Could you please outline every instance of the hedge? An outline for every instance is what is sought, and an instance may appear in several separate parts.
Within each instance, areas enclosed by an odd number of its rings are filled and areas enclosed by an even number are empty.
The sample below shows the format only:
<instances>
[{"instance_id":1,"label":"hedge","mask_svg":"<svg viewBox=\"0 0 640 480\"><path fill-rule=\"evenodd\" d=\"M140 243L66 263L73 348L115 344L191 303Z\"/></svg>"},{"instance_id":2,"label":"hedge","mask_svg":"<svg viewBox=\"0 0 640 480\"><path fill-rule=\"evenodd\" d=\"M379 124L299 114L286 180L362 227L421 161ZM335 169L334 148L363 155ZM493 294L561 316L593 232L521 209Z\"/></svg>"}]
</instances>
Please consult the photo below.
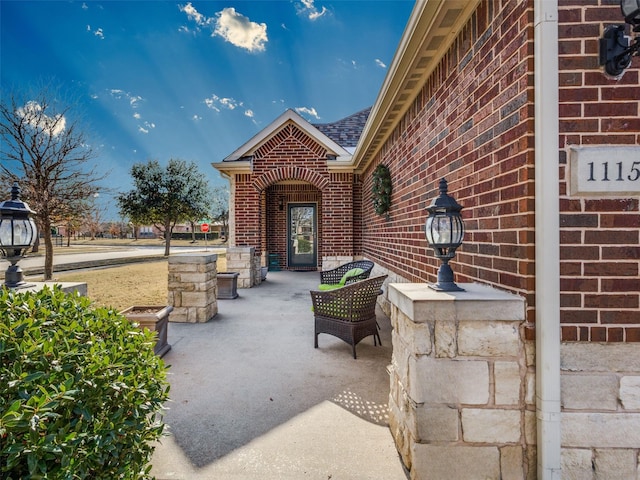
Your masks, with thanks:
<instances>
[{"instance_id":1,"label":"hedge","mask_svg":"<svg viewBox=\"0 0 640 480\"><path fill-rule=\"evenodd\" d=\"M75 294L66 294L57 287L44 289L36 293L19 293L0 287L0 477L7 480L40 479L149 479L153 442L161 438L165 427L161 415L162 405L168 398L169 387L164 362L153 353L154 333L139 329L114 310L93 307L88 299Z\"/></svg>"}]
</instances>

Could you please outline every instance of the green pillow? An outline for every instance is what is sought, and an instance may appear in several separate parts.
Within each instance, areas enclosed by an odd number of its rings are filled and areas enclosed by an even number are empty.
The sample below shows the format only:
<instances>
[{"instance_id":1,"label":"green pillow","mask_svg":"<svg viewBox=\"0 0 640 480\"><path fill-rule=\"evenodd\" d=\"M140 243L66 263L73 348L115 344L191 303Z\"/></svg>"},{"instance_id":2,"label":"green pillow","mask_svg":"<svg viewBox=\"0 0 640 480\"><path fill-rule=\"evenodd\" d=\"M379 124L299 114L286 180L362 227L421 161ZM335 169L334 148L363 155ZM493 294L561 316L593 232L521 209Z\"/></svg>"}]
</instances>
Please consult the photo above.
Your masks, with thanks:
<instances>
[{"instance_id":1,"label":"green pillow","mask_svg":"<svg viewBox=\"0 0 640 480\"><path fill-rule=\"evenodd\" d=\"M353 268L346 272L341 279L339 283L344 286L346 282L349 278L360 275L360 274L364 273L364 269L358 268Z\"/></svg>"},{"instance_id":2,"label":"green pillow","mask_svg":"<svg viewBox=\"0 0 640 480\"><path fill-rule=\"evenodd\" d=\"M343 287L348 279L352 277L357 276L364 273L364 269L358 268L354 268L347 271L342 277L338 284L321 284L317 287L319 291L328 291L336 289Z\"/></svg>"}]
</instances>

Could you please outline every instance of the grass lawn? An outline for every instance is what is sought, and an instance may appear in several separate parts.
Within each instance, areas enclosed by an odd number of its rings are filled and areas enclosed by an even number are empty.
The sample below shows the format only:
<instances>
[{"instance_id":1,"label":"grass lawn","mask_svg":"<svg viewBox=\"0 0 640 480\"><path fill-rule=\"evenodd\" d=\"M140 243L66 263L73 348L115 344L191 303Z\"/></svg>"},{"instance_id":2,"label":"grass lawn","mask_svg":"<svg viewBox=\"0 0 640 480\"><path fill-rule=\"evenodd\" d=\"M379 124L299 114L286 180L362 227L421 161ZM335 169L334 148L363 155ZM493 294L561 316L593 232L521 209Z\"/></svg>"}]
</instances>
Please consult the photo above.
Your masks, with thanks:
<instances>
[{"instance_id":1,"label":"grass lawn","mask_svg":"<svg viewBox=\"0 0 640 480\"><path fill-rule=\"evenodd\" d=\"M96 305L112 307L119 311L134 305L167 305L168 287L168 276L167 259L155 262L136 263L123 266L71 272L54 273L55 279L61 282L83 282L88 284L88 296ZM226 271L226 258L222 255L218 255L217 271Z\"/></svg>"}]
</instances>

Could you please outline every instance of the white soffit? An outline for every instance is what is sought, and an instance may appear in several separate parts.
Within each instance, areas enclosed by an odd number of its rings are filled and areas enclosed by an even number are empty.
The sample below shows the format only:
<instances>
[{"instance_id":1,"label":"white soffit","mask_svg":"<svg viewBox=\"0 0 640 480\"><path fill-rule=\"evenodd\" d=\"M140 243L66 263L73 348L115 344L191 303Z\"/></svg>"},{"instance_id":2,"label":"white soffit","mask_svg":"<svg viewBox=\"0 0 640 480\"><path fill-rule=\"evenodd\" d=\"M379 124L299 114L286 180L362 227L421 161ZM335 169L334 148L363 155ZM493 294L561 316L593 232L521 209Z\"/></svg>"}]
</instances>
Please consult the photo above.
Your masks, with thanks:
<instances>
[{"instance_id":1,"label":"white soffit","mask_svg":"<svg viewBox=\"0 0 640 480\"><path fill-rule=\"evenodd\" d=\"M479 4L481 0L418 0L411 15L378 97L366 124L352 160L356 172L362 172L373 159L416 97L429 77Z\"/></svg>"}]
</instances>

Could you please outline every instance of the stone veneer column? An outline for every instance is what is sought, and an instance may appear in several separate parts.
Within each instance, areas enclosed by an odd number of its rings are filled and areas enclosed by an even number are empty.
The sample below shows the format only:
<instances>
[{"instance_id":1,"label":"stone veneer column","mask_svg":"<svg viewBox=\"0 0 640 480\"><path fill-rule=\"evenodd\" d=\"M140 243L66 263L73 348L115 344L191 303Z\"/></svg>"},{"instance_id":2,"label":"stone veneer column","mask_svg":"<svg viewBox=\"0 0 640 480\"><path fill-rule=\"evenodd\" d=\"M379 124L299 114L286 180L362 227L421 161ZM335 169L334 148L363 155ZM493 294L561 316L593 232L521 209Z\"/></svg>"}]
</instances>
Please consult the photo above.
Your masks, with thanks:
<instances>
[{"instance_id":1,"label":"stone veneer column","mask_svg":"<svg viewBox=\"0 0 640 480\"><path fill-rule=\"evenodd\" d=\"M636 343L605 343L568 342L561 344L562 442L561 458L563 478L630 479L640 479L640 345Z\"/></svg>"},{"instance_id":2,"label":"stone veneer column","mask_svg":"<svg viewBox=\"0 0 640 480\"><path fill-rule=\"evenodd\" d=\"M218 313L217 296L217 254L210 254L195 253L189 254L170 256L168 260L168 304L174 307L168 319L173 322L204 323L208 321Z\"/></svg>"},{"instance_id":3,"label":"stone veneer column","mask_svg":"<svg viewBox=\"0 0 640 480\"><path fill-rule=\"evenodd\" d=\"M478 284L460 284L466 291L445 293L432 290L425 284L389 284L389 299L391 307L393 354L390 369L390 427L398 449L413 479L473 480L481 478L514 479L535 478L535 450L527 447L535 441L535 409L527 413L527 376L528 364L521 326L525 317L524 298Z\"/></svg>"},{"instance_id":4,"label":"stone veneer column","mask_svg":"<svg viewBox=\"0 0 640 480\"><path fill-rule=\"evenodd\" d=\"M250 288L259 283L260 275L257 275L259 281L256 281L255 252L255 247L229 247L226 254L227 266L227 272L239 272L238 283L238 288Z\"/></svg>"}]
</instances>

